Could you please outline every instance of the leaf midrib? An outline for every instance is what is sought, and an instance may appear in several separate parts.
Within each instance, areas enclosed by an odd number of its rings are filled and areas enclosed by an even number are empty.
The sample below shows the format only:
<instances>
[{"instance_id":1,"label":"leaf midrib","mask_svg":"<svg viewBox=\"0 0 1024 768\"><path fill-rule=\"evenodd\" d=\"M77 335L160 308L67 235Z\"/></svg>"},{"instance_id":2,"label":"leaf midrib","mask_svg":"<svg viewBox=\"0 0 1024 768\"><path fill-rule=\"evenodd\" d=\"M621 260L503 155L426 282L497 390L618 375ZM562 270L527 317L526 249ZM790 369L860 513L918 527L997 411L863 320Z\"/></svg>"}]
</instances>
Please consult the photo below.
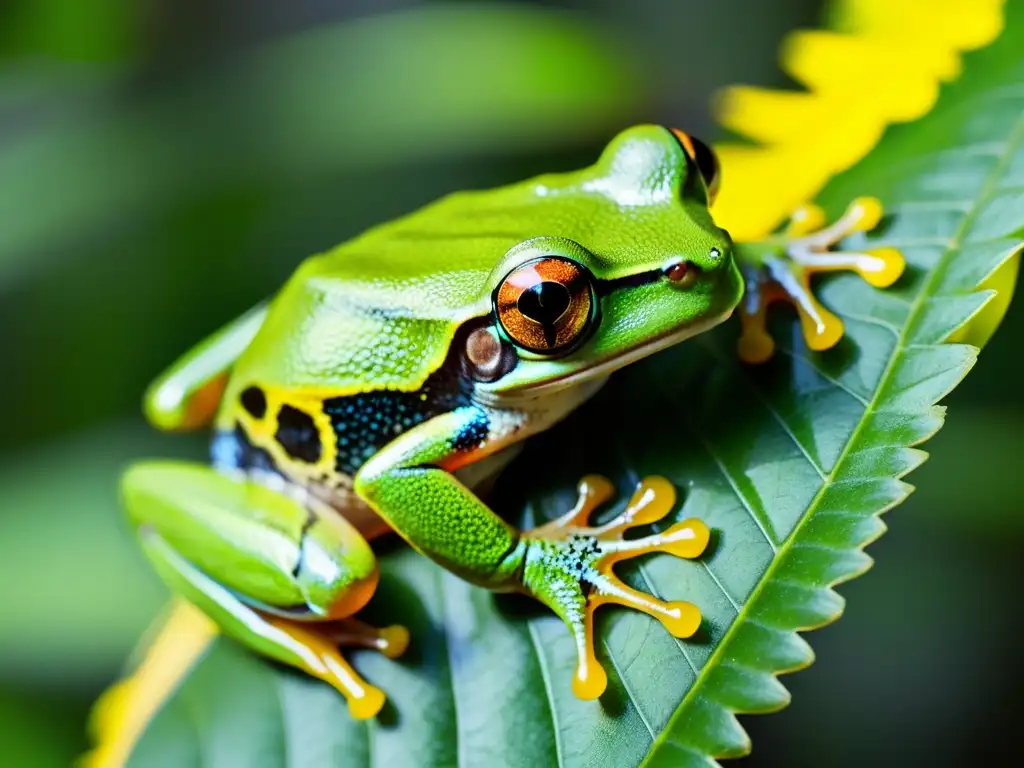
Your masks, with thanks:
<instances>
[{"instance_id":1,"label":"leaf midrib","mask_svg":"<svg viewBox=\"0 0 1024 768\"><path fill-rule=\"evenodd\" d=\"M448 683L452 698L453 732L455 744L456 768L461 768L465 764L463 758L463 746L464 740L461 736L462 719L459 714L459 697L457 691L455 679L456 675L455 662L452 653L451 635L446 632L444 637L445 655L448 671ZM446 571L440 567L432 568L435 575L435 584L438 592L439 602L439 609L443 622L446 627L450 626L447 616L448 611L447 602L447 593L445 585Z\"/></svg>"},{"instance_id":2,"label":"leaf midrib","mask_svg":"<svg viewBox=\"0 0 1024 768\"><path fill-rule=\"evenodd\" d=\"M532 650L535 655L545 689L545 696L548 707L552 730L557 766L563 766L563 752L561 734L558 721L557 712L554 701L551 678L544 655L541 651L540 643L536 635L536 630L532 621L526 620L526 624Z\"/></svg>"},{"instance_id":3,"label":"leaf midrib","mask_svg":"<svg viewBox=\"0 0 1024 768\"><path fill-rule=\"evenodd\" d=\"M945 250L912 303L905 322L899 333L896 345L863 415L832 469L793 530L782 543L758 584L712 654L641 764L641 768L649 764L653 756L669 737L674 722L700 692L708 676L720 665L721 659L738 629L746 620L751 607L756 604L767 585L773 582L773 576L790 551L801 530L814 515L824 495L832 486L843 469L854 446L858 444L864 429L877 410L879 399L885 391L907 348L908 333L916 326L925 301L933 295L935 287L949 259L962 244L964 237L980 213L998 190L998 180L1004 176L1016 150L1024 138L1024 113L1014 123L1000 151L996 164L989 173L971 208L965 213L953 235L943 242Z\"/></svg>"}]
</instances>

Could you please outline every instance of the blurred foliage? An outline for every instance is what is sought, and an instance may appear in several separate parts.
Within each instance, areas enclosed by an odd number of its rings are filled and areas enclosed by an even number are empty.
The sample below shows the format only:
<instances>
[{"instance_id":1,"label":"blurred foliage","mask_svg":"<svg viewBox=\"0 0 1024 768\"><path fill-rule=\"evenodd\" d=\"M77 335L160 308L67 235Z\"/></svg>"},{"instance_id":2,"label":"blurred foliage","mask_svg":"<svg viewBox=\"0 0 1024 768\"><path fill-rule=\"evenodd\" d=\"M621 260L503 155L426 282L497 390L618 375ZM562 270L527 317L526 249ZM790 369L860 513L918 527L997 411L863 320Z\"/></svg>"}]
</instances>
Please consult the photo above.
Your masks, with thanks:
<instances>
[{"instance_id":1,"label":"blurred foliage","mask_svg":"<svg viewBox=\"0 0 1024 768\"><path fill-rule=\"evenodd\" d=\"M302 257L453 189L485 186L587 162L607 135L629 122L652 119L707 133L710 90L729 82L779 83L773 61L783 31L816 23L816 0L616 3L609 0L509 4L466 2L352 21L350 17L411 6L400 0L385 3L255 0L90 0L16 0L0 6L0 315L5 353L0 391L6 408L0 477L0 628L0 748L11 765L64 765L84 748L83 717L161 603L163 594L131 544L114 497L118 467L135 455L202 455L201 444L153 436L136 415L143 385L169 360L207 332L271 291ZM958 765L982 757L995 765L1015 732L1008 722L1022 693L1018 654L1009 639L1024 628L1012 610L1021 575L1023 477L1014 471L1023 421L1017 349L1024 318L1018 301L969 381L950 400L951 422L931 446L935 458L913 476L923 490L896 514L893 531L871 550L881 560L874 574L844 589L852 607L840 627L815 636L816 670L788 680L796 703L781 715L746 722L758 748L752 762L839 766L917 757L926 743L931 765Z\"/></svg>"},{"instance_id":2,"label":"blurred foliage","mask_svg":"<svg viewBox=\"0 0 1024 768\"><path fill-rule=\"evenodd\" d=\"M0 31L0 51L6 58L29 57L43 57L70 62L113 62L127 58L137 50L141 5L132 0L92 0L87 4L72 0L14 0L5 11L4 24Z\"/></svg>"}]
</instances>

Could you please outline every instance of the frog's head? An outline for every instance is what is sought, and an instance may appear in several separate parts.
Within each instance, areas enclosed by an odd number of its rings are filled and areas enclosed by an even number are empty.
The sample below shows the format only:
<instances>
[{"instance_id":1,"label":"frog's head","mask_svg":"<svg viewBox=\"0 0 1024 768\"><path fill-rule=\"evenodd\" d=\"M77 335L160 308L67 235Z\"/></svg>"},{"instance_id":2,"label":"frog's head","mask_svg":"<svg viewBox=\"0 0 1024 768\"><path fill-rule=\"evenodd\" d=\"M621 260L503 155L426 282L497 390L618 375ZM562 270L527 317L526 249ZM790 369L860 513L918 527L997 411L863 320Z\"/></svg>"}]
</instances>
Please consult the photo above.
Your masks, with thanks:
<instances>
[{"instance_id":1,"label":"frog's head","mask_svg":"<svg viewBox=\"0 0 1024 768\"><path fill-rule=\"evenodd\" d=\"M727 318L742 296L742 282L728 233L716 226L707 210L718 186L717 162L711 149L686 134L655 126L639 126L623 132L609 144L595 165L579 173L544 176L533 181L530 190L543 234L511 248L490 275L491 323L469 334L467 356L479 382L478 392L486 397L537 396L598 377L706 330Z\"/></svg>"}]
</instances>

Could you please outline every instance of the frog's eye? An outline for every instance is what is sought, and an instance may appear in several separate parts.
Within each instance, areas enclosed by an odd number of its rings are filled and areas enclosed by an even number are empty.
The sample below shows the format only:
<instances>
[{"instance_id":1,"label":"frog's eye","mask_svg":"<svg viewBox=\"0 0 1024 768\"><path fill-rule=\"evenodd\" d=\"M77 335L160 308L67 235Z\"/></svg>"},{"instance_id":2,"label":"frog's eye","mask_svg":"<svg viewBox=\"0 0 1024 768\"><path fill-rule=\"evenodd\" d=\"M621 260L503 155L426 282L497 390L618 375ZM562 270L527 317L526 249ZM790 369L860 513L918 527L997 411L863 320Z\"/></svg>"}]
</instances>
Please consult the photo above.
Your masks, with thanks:
<instances>
[{"instance_id":1,"label":"frog's eye","mask_svg":"<svg viewBox=\"0 0 1024 768\"><path fill-rule=\"evenodd\" d=\"M528 261L513 269L499 284L493 298L495 313L503 332L516 346L537 354L550 355L565 351L582 340L590 328L596 313L596 302L589 272L577 262L558 256L545 256Z\"/></svg>"},{"instance_id":2,"label":"frog's eye","mask_svg":"<svg viewBox=\"0 0 1024 768\"><path fill-rule=\"evenodd\" d=\"M696 167L704 182L707 192L709 205L713 203L717 195L721 178L719 161L714 151L702 141L677 129L671 129Z\"/></svg>"}]
</instances>

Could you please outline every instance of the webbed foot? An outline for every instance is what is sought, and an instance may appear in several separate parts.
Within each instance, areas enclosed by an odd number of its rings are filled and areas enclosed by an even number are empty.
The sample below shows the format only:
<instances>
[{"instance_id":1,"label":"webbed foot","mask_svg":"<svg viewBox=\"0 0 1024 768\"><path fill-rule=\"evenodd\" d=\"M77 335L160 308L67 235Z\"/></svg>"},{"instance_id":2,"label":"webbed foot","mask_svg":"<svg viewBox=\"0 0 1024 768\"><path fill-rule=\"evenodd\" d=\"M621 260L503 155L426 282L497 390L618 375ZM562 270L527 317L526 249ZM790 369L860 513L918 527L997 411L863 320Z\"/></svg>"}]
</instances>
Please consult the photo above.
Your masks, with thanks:
<instances>
[{"instance_id":1,"label":"webbed foot","mask_svg":"<svg viewBox=\"0 0 1024 768\"><path fill-rule=\"evenodd\" d=\"M352 618L371 597L380 579L377 563L369 544L348 521L307 498L302 499L247 478L241 479L198 465L162 461L137 464L124 474L122 485L128 515L136 523L141 547L168 586L211 618L225 634L254 652L305 671L331 685L344 695L353 718L373 718L385 703L384 693L361 678L344 657L338 646L353 645L376 649L391 659L401 654L408 644L408 632L398 625L377 630Z\"/></svg>"},{"instance_id":2,"label":"webbed foot","mask_svg":"<svg viewBox=\"0 0 1024 768\"><path fill-rule=\"evenodd\" d=\"M593 699L603 694L608 679L594 652L593 613L601 604L612 603L642 611L659 620L672 635L683 638L692 636L701 625L701 613L697 607L685 601L664 601L633 589L617 578L612 570L615 563L652 552L663 552L690 559L700 556L708 545L710 531L700 520L691 519L676 524L664 532L637 539L625 539L624 534L632 528L661 520L673 509L676 497L673 485L662 477L648 477L641 482L624 511L606 524L595 527L586 526L591 513L613 495L613 487L605 477L589 475L578 483L579 498L573 510L560 518L523 534L528 546L523 577L524 585L530 593L552 608L568 625L574 636L578 654L578 662L573 684L574 693L581 699Z\"/></svg>"},{"instance_id":3,"label":"webbed foot","mask_svg":"<svg viewBox=\"0 0 1024 768\"><path fill-rule=\"evenodd\" d=\"M857 252L831 251L831 247L850 234L873 229L881 220L883 209L877 198L863 197L854 200L843 215L831 225L825 226L825 214L815 205L806 205L795 211L786 230L781 235L756 243L737 243L737 254L746 284L746 294L740 308L742 330L737 352L744 362L763 363L773 355L775 344L766 329L766 309L774 301L787 300L796 307L807 344L813 350L819 351L831 348L843 337L843 322L819 303L810 288L810 277L819 272L854 271L874 287L888 287L900 277L906 265L901 253L894 248L880 248Z\"/></svg>"}]
</instances>

